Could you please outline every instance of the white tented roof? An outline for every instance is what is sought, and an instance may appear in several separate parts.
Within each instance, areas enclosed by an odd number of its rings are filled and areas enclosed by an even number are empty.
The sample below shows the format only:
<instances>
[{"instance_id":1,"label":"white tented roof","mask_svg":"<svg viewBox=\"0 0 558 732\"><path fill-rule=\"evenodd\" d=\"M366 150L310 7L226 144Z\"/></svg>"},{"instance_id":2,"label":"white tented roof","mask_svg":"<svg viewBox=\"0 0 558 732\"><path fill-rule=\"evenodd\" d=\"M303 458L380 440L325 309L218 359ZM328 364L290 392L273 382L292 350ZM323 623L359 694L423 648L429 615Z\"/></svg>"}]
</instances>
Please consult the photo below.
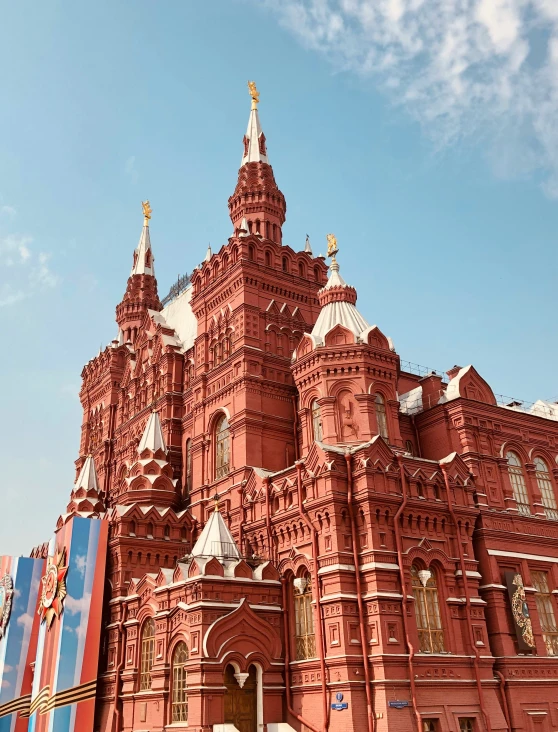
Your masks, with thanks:
<instances>
[{"instance_id":1,"label":"white tented roof","mask_svg":"<svg viewBox=\"0 0 558 732\"><path fill-rule=\"evenodd\" d=\"M249 162L260 162L269 163L268 156L260 151L260 139L262 132L257 109L251 109L246 136L248 143L245 156L244 154L241 161L241 167Z\"/></svg>"},{"instance_id":2,"label":"white tented roof","mask_svg":"<svg viewBox=\"0 0 558 732\"><path fill-rule=\"evenodd\" d=\"M149 226L144 225L138 245L135 251L134 262L131 272L131 275L140 274L155 275L154 266L154 259L152 255L149 228ZM146 255L149 250L149 257ZM146 264L148 260L150 264Z\"/></svg>"},{"instance_id":3,"label":"white tented roof","mask_svg":"<svg viewBox=\"0 0 558 732\"><path fill-rule=\"evenodd\" d=\"M212 512L211 516L205 525L201 534L193 547L191 554L193 556L213 556L219 558L241 559L241 555L231 534L220 513L217 509Z\"/></svg>"},{"instance_id":4,"label":"white tented roof","mask_svg":"<svg viewBox=\"0 0 558 732\"><path fill-rule=\"evenodd\" d=\"M138 454L141 454L144 450L149 449L154 453L161 449L166 454L167 450L164 439L158 413L154 410L150 416L138 447Z\"/></svg>"},{"instance_id":5,"label":"white tented roof","mask_svg":"<svg viewBox=\"0 0 558 732\"><path fill-rule=\"evenodd\" d=\"M323 306L311 333L317 339L323 341L324 337L331 329L337 325L341 325L352 331L357 339L370 326L353 303L345 301L334 301ZM333 260L330 267L330 273L328 281L323 290L327 290L336 287L348 287L339 273L339 265L337 261Z\"/></svg>"},{"instance_id":6,"label":"white tented roof","mask_svg":"<svg viewBox=\"0 0 558 732\"><path fill-rule=\"evenodd\" d=\"M82 488L88 491L93 490L99 492L99 486L94 461L92 456L88 455L83 465L75 485L75 490Z\"/></svg>"}]
</instances>

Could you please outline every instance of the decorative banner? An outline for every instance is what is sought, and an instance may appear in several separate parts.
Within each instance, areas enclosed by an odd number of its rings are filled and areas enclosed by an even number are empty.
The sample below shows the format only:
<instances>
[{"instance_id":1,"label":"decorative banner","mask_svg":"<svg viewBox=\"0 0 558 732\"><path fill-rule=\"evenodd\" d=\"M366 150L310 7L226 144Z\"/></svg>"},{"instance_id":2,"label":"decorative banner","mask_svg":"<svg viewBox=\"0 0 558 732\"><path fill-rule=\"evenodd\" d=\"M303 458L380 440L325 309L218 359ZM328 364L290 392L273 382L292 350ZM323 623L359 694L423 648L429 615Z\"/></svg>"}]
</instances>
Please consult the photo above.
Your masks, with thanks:
<instances>
[{"instance_id":1,"label":"decorative banner","mask_svg":"<svg viewBox=\"0 0 558 732\"><path fill-rule=\"evenodd\" d=\"M93 732L95 700L100 642L108 530L108 521L73 516L55 535L49 546L49 556L40 591L40 629L30 708L29 732Z\"/></svg>"},{"instance_id":2,"label":"decorative banner","mask_svg":"<svg viewBox=\"0 0 558 732\"><path fill-rule=\"evenodd\" d=\"M32 664L35 659L40 618L37 613L37 609L40 581L45 569L45 559L1 556L0 561L0 732L26 732L28 728L28 716L31 699L32 677Z\"/></svg>"},{"instance_id":3,"label":"decorative banner","mask_svg":"<svg viewBox=\"0 0 558 732\"><path fill-rule=\"evenodd\" d=\"M505 572L504 576L507 587L510 600L512 613L518 644L518 651L524 653L526 652L535 653L536 644L534 639L528 605L527 605L524 586L521 574L516 572Z\"/></svg>"}]
</instances>

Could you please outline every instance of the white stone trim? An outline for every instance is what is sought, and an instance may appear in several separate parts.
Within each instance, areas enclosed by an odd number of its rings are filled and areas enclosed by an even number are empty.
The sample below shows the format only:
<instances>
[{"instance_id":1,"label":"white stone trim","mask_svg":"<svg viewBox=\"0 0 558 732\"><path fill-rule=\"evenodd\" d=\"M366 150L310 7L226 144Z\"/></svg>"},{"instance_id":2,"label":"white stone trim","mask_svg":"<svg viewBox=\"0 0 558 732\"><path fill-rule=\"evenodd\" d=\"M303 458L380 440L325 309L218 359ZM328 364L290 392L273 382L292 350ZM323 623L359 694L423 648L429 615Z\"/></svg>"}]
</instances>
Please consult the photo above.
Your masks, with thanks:
<instances>
[{"instance_id":1,"label":"white stone trim","mask_svg":"<svg viewBox=\"0 0 558 732\"><path fill-rule=\"evenodd\" d=\"M488 549L487 551L488 555L493 556L509 557L513 558L524 559L530 559L538 561L542 561L554 563L558 563L558 557L550 557L543 555L531 554L507 551L505 550L498 550Z\"/></svg>"},{"instance_id":2,"label":"white stone trim","mask_svg":"<svg viewBox=\"0 0 558 732\"><path fill-rule=\"evenodd\" d=\"M318 570L318 575L321 575L333 572L342 570L354 572L355 570L355 566L346 564L334 564L323 567Z\"/></svg>"}]
</instances>

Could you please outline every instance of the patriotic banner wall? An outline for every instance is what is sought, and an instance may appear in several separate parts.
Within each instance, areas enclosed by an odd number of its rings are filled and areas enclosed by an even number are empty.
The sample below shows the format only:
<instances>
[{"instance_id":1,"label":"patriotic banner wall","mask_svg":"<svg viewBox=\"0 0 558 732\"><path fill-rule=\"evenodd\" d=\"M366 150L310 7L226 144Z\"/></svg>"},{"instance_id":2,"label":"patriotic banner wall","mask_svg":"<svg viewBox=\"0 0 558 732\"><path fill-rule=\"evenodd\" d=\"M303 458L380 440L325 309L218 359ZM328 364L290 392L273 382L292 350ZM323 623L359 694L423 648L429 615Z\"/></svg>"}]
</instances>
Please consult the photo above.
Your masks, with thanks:
<instances>
[{"instance_id":1,"label":"patriotic banner wall","mask_svg":"<svg viewBox=\"0 0 558 732\"><path fill-rule=\"evenodd\" d=\"M108 530L108 522L75 516L56 533L49 546L49 556L40 591L39 610L40 625L30 711L29 732L93 732L95 698L98 667Z\"/></svg>"},{"instance_id":2,"label":"patriotic banner wall","mask_svg":"<svg viewBox=\"0 0 558 732\"><path fill-rule=\"evenodd\" d=\"M38 596L41 578L44 572L45 560L22 557L0 556L0 732L27 732L32 682L32 663L35 659L39 621L37 613Z\"/></svg>"}]
</instances>

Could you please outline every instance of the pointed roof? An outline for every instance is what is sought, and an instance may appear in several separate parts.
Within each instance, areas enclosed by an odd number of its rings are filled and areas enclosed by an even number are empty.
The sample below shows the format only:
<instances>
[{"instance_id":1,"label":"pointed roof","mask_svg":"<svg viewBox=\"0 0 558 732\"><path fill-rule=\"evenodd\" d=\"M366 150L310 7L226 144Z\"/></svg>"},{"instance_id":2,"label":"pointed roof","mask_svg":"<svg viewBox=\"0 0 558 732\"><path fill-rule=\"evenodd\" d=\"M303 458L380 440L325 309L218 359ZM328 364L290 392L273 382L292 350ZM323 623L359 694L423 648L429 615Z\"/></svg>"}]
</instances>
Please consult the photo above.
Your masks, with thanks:
<instances>
[{"instance_id":1,"label":"pointed roof","mask_svg":"<svg viewBox=\"0 0 558 732\"><path fill-rule=\"evenodd\" d=\"M134 261L130 275L143 274L155 276L154 265L154 260L151 249L150 235L149 230L148 220L146 217L138 245L134 253Z\"/></svg>"},{"instance_id":2,"label":"pointed roof","mask_svg":"<svg viewBox=\"0 0 558 732\"><path fill-rule=\"evenodd\" d=\"M75 485L74 490L76 491L82 487L85 491L94 491L98 494L100 490L94 462L92 455L88 455L83 465Z\"/></svg>"},{"instance_id":3,"label":"pointed roof","mask_svg":"<svg viewBox=\"0 0 558 732\"><path fill-rule=\"evenodd\" d=\"M312 248L311 247L309 235L307 233L306 237L305 246L304 252L310 255L311 256L313 256Z\"/></svg>"},{"instance_id":4,"label":"pointed roof","mask_svg":"<svg viewBox=\"0 0 558 732\"><path fill-rule=\"evenodd\" d=\"M235 542L219 511L216 506L210 518L205 525L191 552L192 556L210 556L221 558L240 559L241 555Z\"/></svg>"},{"instance_id":5,"label":"pointed roof","mask_svg":"<svg viewBox=\"0 0 558 732\"><path fill-rule=\"evenodd\" d=\"M138 447L138 454L141 454L144 450L148 449L154 453L161 449L166 454L167 450L163 435L160 421L158 413L156 411L152 411L146 426L141 440Z\"/></svg>"},{"instance_id":6,"label":"pointed roof","mask_svg":"<svg viewBox=\"0 0 558 732\"><path fill-rule=\"evenodd\" d=\"M244 140L244 154L241 161L241 166L251 162L263 162L269 164L269 160L267 155L265 143L265 136L262 130L257 109L253 107L250 113L247 130Z\"/></svg>"},{"instance_id":7,"label":"pointed roof","mask_svg":"<svg viewBox=\"0 0 558 732\"><path fill-rule=\"evenodd\" d=\"M370 327L368 323L358 310L355 305L357 297L356 290L345 282L339 273L339 265L334 256L330 266L330 275L327 283L318 293L319 299L322 306L320 313L311 334L322 341L326 334L337 325L341 325L352 331L357 338Z\"/></svg>"},{"instance_id":8,"label":"pointed roof","mask_svg":"<svg viewBox=\"0 0 558 732\"><path fill-rule=\"evenodd\" d=\"M207 249L205 259L204 257L204 262L209 262L211 258L212 254L212 252L210 244L209 244Z\"/></svg>"}]
</instances>

